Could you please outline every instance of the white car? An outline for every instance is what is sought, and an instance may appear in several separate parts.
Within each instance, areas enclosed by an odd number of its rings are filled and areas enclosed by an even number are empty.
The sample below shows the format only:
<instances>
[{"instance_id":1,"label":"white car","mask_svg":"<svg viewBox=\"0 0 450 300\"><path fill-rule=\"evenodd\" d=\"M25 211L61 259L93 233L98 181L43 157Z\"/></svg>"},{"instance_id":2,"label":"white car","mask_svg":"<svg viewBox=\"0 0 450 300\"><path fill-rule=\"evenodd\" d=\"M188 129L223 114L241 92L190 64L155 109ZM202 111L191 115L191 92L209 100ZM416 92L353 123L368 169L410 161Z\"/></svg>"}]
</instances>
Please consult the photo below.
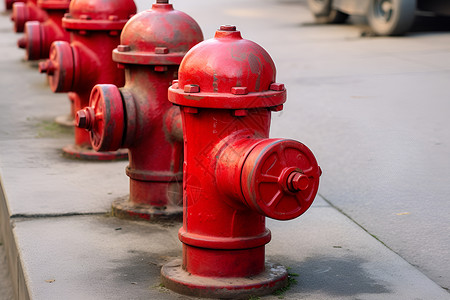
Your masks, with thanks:
<instances>
[{"instance_id":1,"label":"white car","mask_svg":"<svg viewBox=\"0 0 450 300\"><path fill-rule=\"evenodd\" d=\"M369 24L374 33L378 35L401 35L407 32L411 27L414 21L416 10L433 12L437 15L450 15L450 0L308 0L308 4L318 23L343 23L349 15L355 15L366 16Z\"/></svg>"}]
</instances>

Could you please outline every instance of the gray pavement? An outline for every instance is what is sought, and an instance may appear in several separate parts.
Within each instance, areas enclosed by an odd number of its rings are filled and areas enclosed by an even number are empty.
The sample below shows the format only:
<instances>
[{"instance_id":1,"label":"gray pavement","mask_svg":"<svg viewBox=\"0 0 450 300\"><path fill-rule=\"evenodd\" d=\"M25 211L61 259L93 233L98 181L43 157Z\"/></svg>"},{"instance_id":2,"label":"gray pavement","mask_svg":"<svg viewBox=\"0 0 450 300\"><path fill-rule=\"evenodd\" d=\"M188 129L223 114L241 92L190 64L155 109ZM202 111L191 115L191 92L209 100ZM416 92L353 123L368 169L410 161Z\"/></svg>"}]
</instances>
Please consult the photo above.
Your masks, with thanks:
<instances>
[{"instance_id":1,"label":"gray pavement","mask_svg":"<svg viewBox=\"0 0 450 300\"><path fill-rule=\"evenodd\" d=\"M368 29L361 23L339 26L314 26L304 1L173 0L174 7L193 16L201 26L206 38L210 38L220 24L236 24L243 36L260 44L270 53L277 66L277 80L287 85L288 99L284 111L273 115L271 136L296 138L313 149L324 172L318 198L312 208L297 220L282 222L267 220L274 239L267 245L267 259L287 265L298 281L283 296L287 299L450 299L450 295L442 288L450 288L450 210L448 198L449 158L448 105L450 74L450 33L418 30L407 36L399 38L361 38L361 32ZM70 132L52 124L53 117L68 113L69 106L65 95L51 93L35 65L21 61L24 53L14 46L18 36L12 33L10 21L3 14L0 18L0 99L0 175L3 193L0 198L0 231L10 259L10 273L22 299L188 299L159 287L159 267L180 254L182 249L176 233L180 224L158 225L120 220L106 216L111 201L128 193L128 180L124 171L127 162L97 163L67 160L61 156L59 148L72 141ZM151 5L146 1L136 1L140 10ZM263 298L278 299L278 295Z\"/></svg>"}]
</instances>

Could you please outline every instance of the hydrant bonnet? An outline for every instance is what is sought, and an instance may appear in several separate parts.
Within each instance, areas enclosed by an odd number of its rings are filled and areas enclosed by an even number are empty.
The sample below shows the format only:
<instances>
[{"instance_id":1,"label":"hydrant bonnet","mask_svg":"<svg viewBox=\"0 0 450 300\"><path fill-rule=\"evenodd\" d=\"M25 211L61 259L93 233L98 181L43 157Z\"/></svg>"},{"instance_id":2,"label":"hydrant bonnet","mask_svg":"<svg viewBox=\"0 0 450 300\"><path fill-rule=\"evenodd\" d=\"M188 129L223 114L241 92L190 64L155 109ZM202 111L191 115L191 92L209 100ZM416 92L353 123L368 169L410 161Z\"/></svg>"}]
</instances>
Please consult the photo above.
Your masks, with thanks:
<instances>
[{"instance_id":1,"label":"hydrant bonnet","mask_svg":"<svg viewBox=\"0 0 450 300\"><path fill-rule=\"evenodd\" d=\"M276 75L275 65L269 54L259 45L251 41L242 38L240 32L233 26L226 25L219 28L214 38L203 42L190 50L184 58L180 66L178 84L170 88L170 101L178 105L195 107L216 108L243 109L281 106L286 100L286 92L283 85L276 84L277 88L273 88ZM210 57L213 52L215 57Z\"/></svg>"},{"instance_id":2,"label":"hydrant bonnet","mask_svg":"<svg viewBox=\"0 0 450 300\"><path fill-rule=\"evenodd\" d=\"M186 52L203 39L203 35L199 26L195 20L183 12L173 9L172 4L160 3L154 3L152 8L136 15L125 25L121 35L121 46L113 51L113 60L125 64L162 65L179 65Z\"/></svg>"}]
</instances>

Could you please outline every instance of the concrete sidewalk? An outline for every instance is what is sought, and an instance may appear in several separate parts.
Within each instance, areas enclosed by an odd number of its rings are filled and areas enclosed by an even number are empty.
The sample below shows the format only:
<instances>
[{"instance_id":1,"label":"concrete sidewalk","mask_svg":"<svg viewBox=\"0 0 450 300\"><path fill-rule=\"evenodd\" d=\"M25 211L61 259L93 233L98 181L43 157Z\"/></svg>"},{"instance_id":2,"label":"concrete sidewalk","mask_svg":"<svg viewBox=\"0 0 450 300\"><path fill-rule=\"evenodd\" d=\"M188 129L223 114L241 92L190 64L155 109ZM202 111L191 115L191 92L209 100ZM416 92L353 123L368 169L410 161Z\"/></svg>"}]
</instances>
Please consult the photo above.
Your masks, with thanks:
<instances>
[{"instance_id":1,"label":"concrete sidewalk","mask_svg":"<svg viewBox=\"0 0 450 300\"><path fill-rule=\"evenodd\" d=\"M35 65L22 61L23 51L16 48L17 35L11 31L11 23L6 15L0 15L0 94L0 177L1 181L0 204L0 233L7 252L11 276L19 299L187 299L160 286L159 272L161 265L181 255L181 244L177 238L178 222L162 225L120 220L108 216L111 201L128 194L128 179L125 173L126 162L103 163L68 160L61 155L60 148L72 142L71 132L53 123L54 117L68 113L69 105L65 94L52 94L45 82L45 76L38 73ZM298 219L286 222L267 220L274 239L267 246L267 259L285 265L296 281L281 295L266 296L262 299L397 299L450 299L448 293L324 200L318 197L312 208ZM201 26L210 29L208 23Z\"/></svg>"}]
</instances>

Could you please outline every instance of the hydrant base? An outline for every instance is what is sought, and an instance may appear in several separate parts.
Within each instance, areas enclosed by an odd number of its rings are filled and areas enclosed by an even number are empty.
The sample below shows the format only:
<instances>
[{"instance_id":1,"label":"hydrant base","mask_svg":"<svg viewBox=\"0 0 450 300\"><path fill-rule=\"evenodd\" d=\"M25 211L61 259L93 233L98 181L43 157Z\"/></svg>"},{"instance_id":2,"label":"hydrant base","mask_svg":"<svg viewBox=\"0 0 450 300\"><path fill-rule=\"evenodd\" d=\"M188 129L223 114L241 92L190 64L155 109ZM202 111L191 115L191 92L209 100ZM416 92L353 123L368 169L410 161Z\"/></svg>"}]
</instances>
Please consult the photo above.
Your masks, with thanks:
<instances>
[{"instance_id":1,"label":"hydrant base","mask_svg":"<svg viewBox=\"0 0 450 300\"><path fill-rule=\"evenodd\" d=\"M182 221L183 207L173 205L169 205L162 208L143 203L135 204L130 201L128 197L124 197L116 200L112 203L112 209L111 214L116 217L124 219L141 220L152 222L177 221Z\"/></svg>"},{"instance_id":2,"label":"hydrant base","mask_svg":"<svg viewBox=\"0 0 450 300\"><path fill-rule=\"evenodd\" d=\"M102 161L124 160L128 159L128 149L120 149L116 151L102 152L97 152L91 148L83 147L76 145L67 145L62 149L64 156L73 159Z\"/></svg>"},{"instance_id":3,"label":"hydrant base","mask_svg":"<svg viewBox=\"0 0 450 300\"><path fill-rule=\"evenodd\" d=\"M54 121L59 125L64 127L68 127L71 128L75 126L74 121L73 115L69 114L65 115L57 116Z\"/></svg>"},{"instance_id":4,"label":"hydrant base","mask_svg":"<svg viewBox=\"0 0 450 300\"><path fill-rule=\"evenodd\" d=\"M288 282L288 274L285 267L274 263L266 262L265 267L265 271L258 275L251 277L226 278L197 276L189 273L182 269L182 259L178 259L164 265L161 270L162 282L164 286L178 293L192 296L210 298L233 299L245 299L251 296L261 296L270 294L281 288L285 287Z\"/></svg>"}]
</instances>

